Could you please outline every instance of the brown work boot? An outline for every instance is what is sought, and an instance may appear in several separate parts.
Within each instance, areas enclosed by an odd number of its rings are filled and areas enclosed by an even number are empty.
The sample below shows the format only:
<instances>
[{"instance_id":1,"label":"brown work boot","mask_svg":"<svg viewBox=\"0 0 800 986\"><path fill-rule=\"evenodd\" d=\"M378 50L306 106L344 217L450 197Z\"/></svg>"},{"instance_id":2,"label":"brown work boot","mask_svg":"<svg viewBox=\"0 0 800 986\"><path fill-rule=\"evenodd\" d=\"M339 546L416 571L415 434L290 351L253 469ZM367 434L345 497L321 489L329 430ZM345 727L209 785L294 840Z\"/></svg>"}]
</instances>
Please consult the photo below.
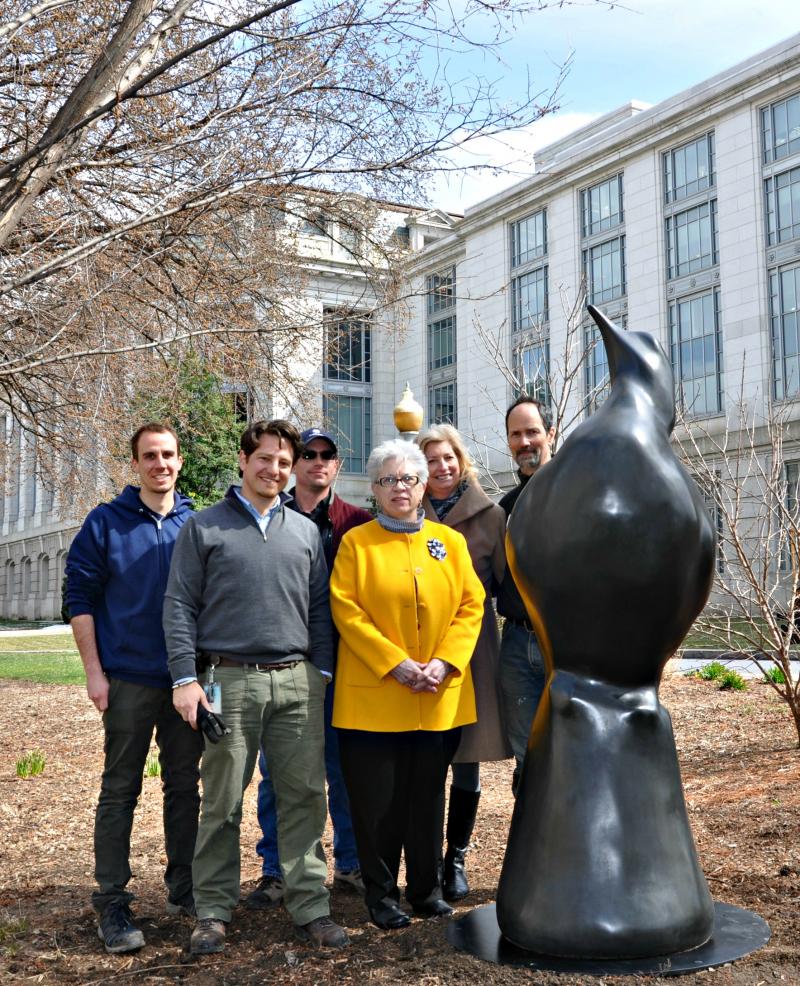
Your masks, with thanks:
<instances>
[{"instance_id":1,"label":"brown work boot","mask_svg":"<svg viewBox=\"0 0 800 986\"><path fill-rule=\"evenodd\" d=\"M224 948L226 933L226 924L222 920L211 918L201 918L197 922L190 939L190 954L195 955L208 954L222 952Z\"/></svg>"},{"instance_id":2,"label":"brown work boot","mask_svg":"<svg viewBox=\"0 0 800 986\"><path fill-rule=\"evenodd\" d=\"M295 925L295 933L299 939L319 947L337 949L349 945L349 940L343 929L339 926L328 916L321 916L304 925Z\"/></svg>"}]
</instances>

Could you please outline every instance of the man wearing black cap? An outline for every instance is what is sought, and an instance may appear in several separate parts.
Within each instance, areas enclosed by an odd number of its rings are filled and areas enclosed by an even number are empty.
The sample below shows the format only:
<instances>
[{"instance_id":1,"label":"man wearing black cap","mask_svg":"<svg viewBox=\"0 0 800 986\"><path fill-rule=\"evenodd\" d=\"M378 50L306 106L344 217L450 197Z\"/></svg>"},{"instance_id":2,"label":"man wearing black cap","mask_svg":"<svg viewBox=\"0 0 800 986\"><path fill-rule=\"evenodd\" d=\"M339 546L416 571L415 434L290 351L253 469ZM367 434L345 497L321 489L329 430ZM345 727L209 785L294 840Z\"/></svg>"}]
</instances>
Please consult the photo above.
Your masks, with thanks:
<instances>
[{"instance_id":1,"label":"man wearing black cap","mask_svg":"<svg viewBox=\"0 0 800 986\"><path fill-rule=\"evenodd\" d=\"M312 520L320 531L326 563L330 572L341 538L348 530L372 519L367 511L344 501L333 492L332 487L341 466L336 443L331 434L319 428L310 428L302 433L303 451L294 466L295 478L293 497L286 505ZM327 688L325 704L325 755L329 810L334 830L334 887L362 892L363 886L350 815L349 803L339 761L338 740L332 725L333 688ZM257 846L257 851L262 860L262 876L256 888L247 899L247 906L260 909L277 905L283 899L284 887L279 862L275 797L263 753L258 760L263 774L258 793L258 816L263 835Z\"/></svg>"}]
</instances>

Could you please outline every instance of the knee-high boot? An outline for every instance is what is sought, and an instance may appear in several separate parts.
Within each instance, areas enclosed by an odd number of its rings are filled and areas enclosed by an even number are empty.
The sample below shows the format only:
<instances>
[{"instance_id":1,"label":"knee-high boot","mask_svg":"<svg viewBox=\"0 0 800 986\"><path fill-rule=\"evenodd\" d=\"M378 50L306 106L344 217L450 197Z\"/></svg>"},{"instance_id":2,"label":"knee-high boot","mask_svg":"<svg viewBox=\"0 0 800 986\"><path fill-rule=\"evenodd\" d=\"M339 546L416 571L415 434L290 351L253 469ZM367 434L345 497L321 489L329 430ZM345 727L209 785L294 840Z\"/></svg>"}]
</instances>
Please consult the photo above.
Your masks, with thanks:
<instances>
[{"instance_id":1,"label":"knee-high boot","mask_svg":"<svg viewBox=\"0 0 800 986\"><path fill-rule=\"evenodd\" d=\"M444 859L443 886L443 898L448 901L459 900L468 894L469 888L465 868L465 858L476 817L480 793L465 790L451 786L446 832L447 847Z\"/></svg>"}]
</instances>

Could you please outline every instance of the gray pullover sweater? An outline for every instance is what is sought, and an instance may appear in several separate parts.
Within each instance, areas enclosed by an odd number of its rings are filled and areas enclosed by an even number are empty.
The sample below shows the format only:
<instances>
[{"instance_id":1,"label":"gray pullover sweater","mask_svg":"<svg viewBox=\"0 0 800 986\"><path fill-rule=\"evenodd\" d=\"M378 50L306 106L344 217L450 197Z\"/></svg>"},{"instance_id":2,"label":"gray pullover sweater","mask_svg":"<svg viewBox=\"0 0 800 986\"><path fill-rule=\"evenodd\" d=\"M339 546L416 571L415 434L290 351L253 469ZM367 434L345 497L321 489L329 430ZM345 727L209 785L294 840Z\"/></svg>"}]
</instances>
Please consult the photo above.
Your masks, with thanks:
<instances>
[{"instance_id":1,"label":"gray pullover sweater","mask_svg":"<svg viewBox=\"0 0 800 986\"><path fill-rule=\"evenodd\" d=\"M319 533L312 521L282 506L276 511L264 535L231 488L222 501L190 517L176 540L164 601L163 618L169 669L173 681L196 675L195 654L204 651L252 663L308 659L322 671L333 671L332 625L329 606L328 576Z\"/></svg>"}]
</instances>

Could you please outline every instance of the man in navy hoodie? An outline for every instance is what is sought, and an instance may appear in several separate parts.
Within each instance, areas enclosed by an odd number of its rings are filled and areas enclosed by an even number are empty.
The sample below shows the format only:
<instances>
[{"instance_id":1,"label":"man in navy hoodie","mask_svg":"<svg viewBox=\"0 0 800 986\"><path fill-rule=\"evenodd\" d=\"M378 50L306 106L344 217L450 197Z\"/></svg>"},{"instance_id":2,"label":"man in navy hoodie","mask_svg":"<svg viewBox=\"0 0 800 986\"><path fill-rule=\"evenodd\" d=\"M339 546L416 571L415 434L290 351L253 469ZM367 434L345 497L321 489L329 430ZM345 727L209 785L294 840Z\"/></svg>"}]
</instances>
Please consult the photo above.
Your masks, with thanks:
<instances>
[{"instance_id":1,"label":"man in navy hoodie","mask_svg":"<svg viewBox=\"0 0 800 986\"><path fill-rule=\"evenodd\" d=\"M131 952L145 945L142 932L134 925L129 905L134 896L125 888L131 876L129 861L131 828L154 729L158 746L164 793L163 815L166 853L167 913L194 915L191 866L199 818L198 766L203 747L201 735L184 722L174 708L162 622L163 601L174 544L179 531L192 511L191 502L174 489L182 464L177 433L163 424L149 423L138 429L131 439L132 466L142 485L126 487L120 496L91 510L71 545L66 564L67 597L72 629L85 669L89 697L103 717L105 760L94 830L96 890L91 901L99 916L98 933L109 953Z\"/></svg>"}]
</instances>

